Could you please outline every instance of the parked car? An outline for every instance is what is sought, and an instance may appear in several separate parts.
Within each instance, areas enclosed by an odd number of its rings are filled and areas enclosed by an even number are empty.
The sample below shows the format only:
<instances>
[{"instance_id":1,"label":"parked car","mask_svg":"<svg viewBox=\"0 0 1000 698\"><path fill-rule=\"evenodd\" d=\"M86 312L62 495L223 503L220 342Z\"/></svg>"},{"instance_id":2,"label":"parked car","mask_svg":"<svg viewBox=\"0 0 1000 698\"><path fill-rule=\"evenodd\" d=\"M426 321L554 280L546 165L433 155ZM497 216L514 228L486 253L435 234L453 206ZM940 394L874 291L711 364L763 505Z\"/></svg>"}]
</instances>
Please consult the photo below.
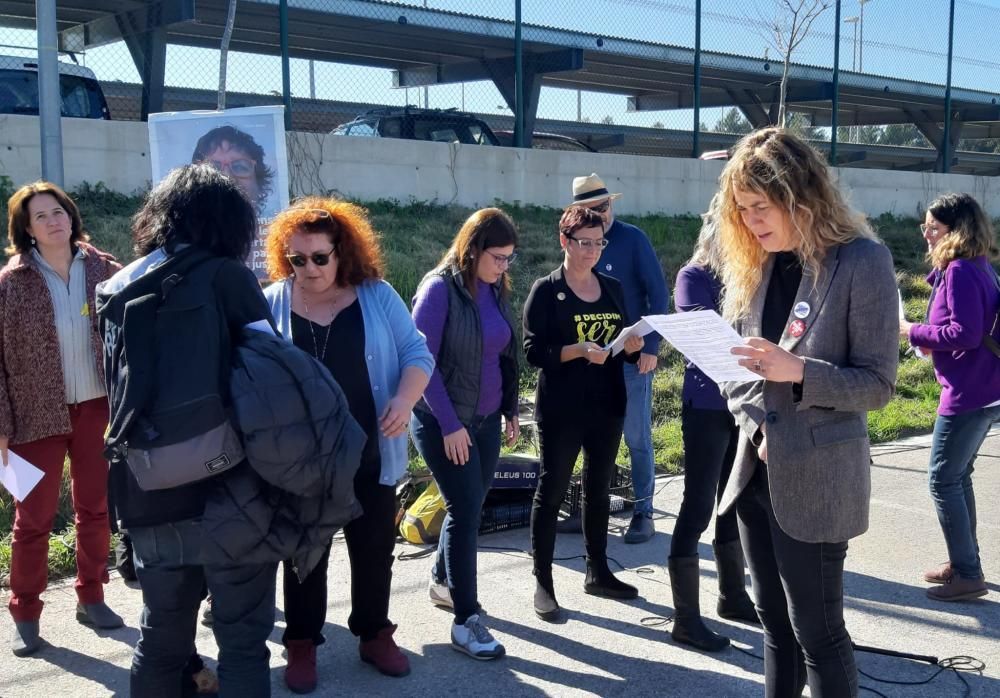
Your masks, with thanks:
<instances>
[{"instance_id":1,"label":"parked car","mask_svg":"<svg viewBox=\"0 0 1000 698\"><path fill-rule=\"evenodd\" d=\"M729 149L723 150L704 151L699 157L699 159L706 160L729 160Z\"/></svg>"},{"instance_id":2,"label":"parked car","mask_svg":"<svg viewBox=\"0 0 1000 698\"><path fill-rule=\"evenodd\" d=\"M95 75L90 69L75 64L58 61L60 81L61 109L62 116L97 119L111 119L110 113L103 92ZM36 59L21 57L0 55L0 114L16 114L37 115L39 111L38 66Z\"/></svg>"},{"instance_id":3,"label":"parked car","mask_svg":"<svg viewBox=\"0 0 1000 698\"><path fill-rule=\"evenodd\" d=\"M565 135L543 132L533 132L531 148L535 149L586 152L597 152L594 148L579 140ZM509 147L513 146L513 131L507 130L494 131L501 145Z\"/></svg>"},{"instance_id":4,"label":"parked car","mask_svg":"<svg viewBox=\"0 0 1000 698\"><path fill-rule=\"evenodd\" d=\"M497 139L490 127L476 116L453 109L439 110L408 107L373 109L334 129L331 134L358 137L379 137L483 145L498 145Z\"/></svg>"}]
</instances>

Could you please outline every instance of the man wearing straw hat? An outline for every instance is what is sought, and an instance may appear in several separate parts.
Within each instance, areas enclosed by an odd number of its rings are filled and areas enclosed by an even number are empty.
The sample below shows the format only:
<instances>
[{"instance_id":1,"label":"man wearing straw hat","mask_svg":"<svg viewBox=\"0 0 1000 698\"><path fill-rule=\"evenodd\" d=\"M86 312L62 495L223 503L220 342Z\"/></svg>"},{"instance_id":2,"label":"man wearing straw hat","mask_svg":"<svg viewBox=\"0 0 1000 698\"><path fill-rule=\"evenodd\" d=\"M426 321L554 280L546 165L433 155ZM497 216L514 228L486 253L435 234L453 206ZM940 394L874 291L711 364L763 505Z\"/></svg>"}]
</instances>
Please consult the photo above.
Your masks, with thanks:
<instances>
[{"instance_id":1,"label":"man wearing straw hat","mask_svg":"<svg viewBox=\"0 0 1000 698\"><path fill-rule=\"evenodd\" d=\"M637 227L616 219L614 215L613 202L621 193L610 193L598 175L594 173L588 176L574 178L572 185L573 195L572 205L585 206L600 214L604 222L606 239L608 244L594 269L615 278L623 285L627 313L633 322L644 315L668 313L669 294L665 278L655 252L645 233ZM659 337L655 332L648 335L638 363L624 365L627 397L624 437L630 453L632 478L636 502L635 513L624 537L625 543L643 543L655 534L652 519L652 500L654 485L654 458L651 429L652 405L652 377L657 364Z\"/></svg>"}]
</instances>

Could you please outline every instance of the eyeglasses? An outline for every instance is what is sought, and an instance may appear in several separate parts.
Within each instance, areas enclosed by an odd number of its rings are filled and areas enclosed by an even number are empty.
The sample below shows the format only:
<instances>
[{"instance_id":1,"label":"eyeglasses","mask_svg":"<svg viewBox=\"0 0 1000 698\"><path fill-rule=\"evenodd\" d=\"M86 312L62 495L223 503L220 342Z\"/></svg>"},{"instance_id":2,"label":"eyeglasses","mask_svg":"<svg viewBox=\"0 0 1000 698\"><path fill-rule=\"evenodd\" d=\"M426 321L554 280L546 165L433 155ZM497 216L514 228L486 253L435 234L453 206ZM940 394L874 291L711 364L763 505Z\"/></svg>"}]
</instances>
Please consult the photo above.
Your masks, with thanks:
<instances>
[{"instance_id":1,"label":"eyeglasses","mask_svg":"<svg viewBox=\"0 0 1000 698\"><path fill-rule=\"evenodd\" d=\"M595 248L603 250L609 245L609 241L605 238L595 239L578 239L564 233L564 235L569 240L576 243L579 248L587 250L593 249Z\"/></svg>"},{"instance_id":2,"label":"eyeglasses","mask_svg":"<svg viewBox=\"0 0 1000 698\"><path fill-rule=\"evenodd\" d=\"M483 250L492 257L496 264L501 267L508 267L516 261L518 254L516 251L509 255L499 255L489 251L490 250Z\"/></svg>"},{"instance_id":3,"label":"eyeglasses","mask_svg":"<svg viewBox=\"0 0 1000 698\"><path fill-rule=\"evenodd\" d=\"M238 159L227 163L215 160L206 161L216 169L222 172L228 172L237 177L248 177L253 175L255 170L255 166L253 161L248 159Z\"/></svg>"},{"instance_id":4,"label":"eyeglasses","mask_svg":"<svg viewBox=\"0 0 1000 698\"><path fill-rule=\"evenodd\" d=\"M315 266L320 267L325 267L329 262L336 248L332 248L328 253L313 253L309 255L295 254L287 255L286 258L293 267L302 268L306 266L308 261L312 261Z\"/></svg>"},{"instance_id":5,"label":"eyeglasses","mask_svg":"<svg viewBox=\"0 0 1000 698\"><path fill-rule=\"evenodd\" d=\"M939 228L936 224L934 225L920 224L919 228L922 234L926 234L929 232L934 232L934 233L938 232Z\"/></svg>"},{"instance_id":6,"label":"eyeglasses","mask_svg":"<svg viewBox=\"0 0 1000 698\"><path fill-rule=\"evenodd\" d=\"M600 204L590 207L589 206L589 210L599 213L603 213L608 211L610 207L610 200L606 200Z\"/></svg>"}]
</instances>

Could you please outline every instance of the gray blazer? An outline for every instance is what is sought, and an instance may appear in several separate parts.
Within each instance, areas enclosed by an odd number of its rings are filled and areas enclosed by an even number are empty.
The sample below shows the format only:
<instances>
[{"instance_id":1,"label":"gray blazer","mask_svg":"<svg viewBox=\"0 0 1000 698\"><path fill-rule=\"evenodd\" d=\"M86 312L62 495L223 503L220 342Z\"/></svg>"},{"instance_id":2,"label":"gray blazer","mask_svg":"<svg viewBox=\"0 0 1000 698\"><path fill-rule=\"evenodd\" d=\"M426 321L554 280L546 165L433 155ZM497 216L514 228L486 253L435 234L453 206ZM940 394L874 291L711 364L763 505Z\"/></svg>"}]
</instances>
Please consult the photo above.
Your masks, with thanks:
<instances>
[{"instance_id":1,"label":"gray blazer","mask_svg":"<svg viewBox=\"0 0 1000 698\"><path fill-rule=\"evenodd\" d=\"M788 329L796 318L793 308L779 346L806 359L800 399L796 399L792 384L766 381L721 384L721 389L742 432L731 476L719 506L720 514L730 509L751 478L757 465L756 447L750 441L766 423L769 489L777 524L792 538L806 542L842 542L866 532L869 523L870 469L867 411L886 406L894 391L899 354L897 289L891 253L884 245L866 238L829 249L816 276L805 268L795 303L809 305L803 334L793 338ZM760 336L762 313L774 259L773 255L766 261L761 284L753 299L748 317L736 326L744 337Z\"/></svg>"}]
</instances>

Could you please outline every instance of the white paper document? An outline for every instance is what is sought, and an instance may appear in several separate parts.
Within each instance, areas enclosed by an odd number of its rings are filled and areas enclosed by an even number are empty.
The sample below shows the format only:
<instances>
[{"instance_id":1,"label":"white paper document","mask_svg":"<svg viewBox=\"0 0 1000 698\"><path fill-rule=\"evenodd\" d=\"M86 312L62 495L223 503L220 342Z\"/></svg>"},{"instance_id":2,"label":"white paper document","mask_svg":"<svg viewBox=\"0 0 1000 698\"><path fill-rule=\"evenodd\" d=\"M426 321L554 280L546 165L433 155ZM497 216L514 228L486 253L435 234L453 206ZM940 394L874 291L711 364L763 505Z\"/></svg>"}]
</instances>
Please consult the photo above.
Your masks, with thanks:
<instances>
[{"instance_id":1,"label":"white paper document","mask_svg":"<svg viewBox=\"0 0 1000 698\"><path fill-rule=\"evenodd\" d=\"M0 483L19 503L25 499L44 476L44 472L19 456L12 451L8 450L8 465L4 466L0 462Z\"/></svg>"},{"instance_id":2,"label":"white paper document","mask_svg":"<svg viewBox=\"0 0 1000 698\"><path fill-rule=\"evenodd\" d=\"M623 330L614 341L604 347L604 350L610 350L613 356L622 351L625 341L631 336L645 337L649 333L654 331L653 327L647 323L644 317L637 322Z\"/></svg>"},{"instance_id":3,"label":"white paper document","mask_svg":"<svg viewBox=\"0 0 1000 698\"><path fill-rule=\"evenodd\" d=\"M643 320L716 383L731 381L745 382L763 380L762 377L737 364L740 357L729 352L733 347L746 345L744 339L720 316L713 310L702 310L666 315L643 316Z\"/></svg>"}]
</instances>

